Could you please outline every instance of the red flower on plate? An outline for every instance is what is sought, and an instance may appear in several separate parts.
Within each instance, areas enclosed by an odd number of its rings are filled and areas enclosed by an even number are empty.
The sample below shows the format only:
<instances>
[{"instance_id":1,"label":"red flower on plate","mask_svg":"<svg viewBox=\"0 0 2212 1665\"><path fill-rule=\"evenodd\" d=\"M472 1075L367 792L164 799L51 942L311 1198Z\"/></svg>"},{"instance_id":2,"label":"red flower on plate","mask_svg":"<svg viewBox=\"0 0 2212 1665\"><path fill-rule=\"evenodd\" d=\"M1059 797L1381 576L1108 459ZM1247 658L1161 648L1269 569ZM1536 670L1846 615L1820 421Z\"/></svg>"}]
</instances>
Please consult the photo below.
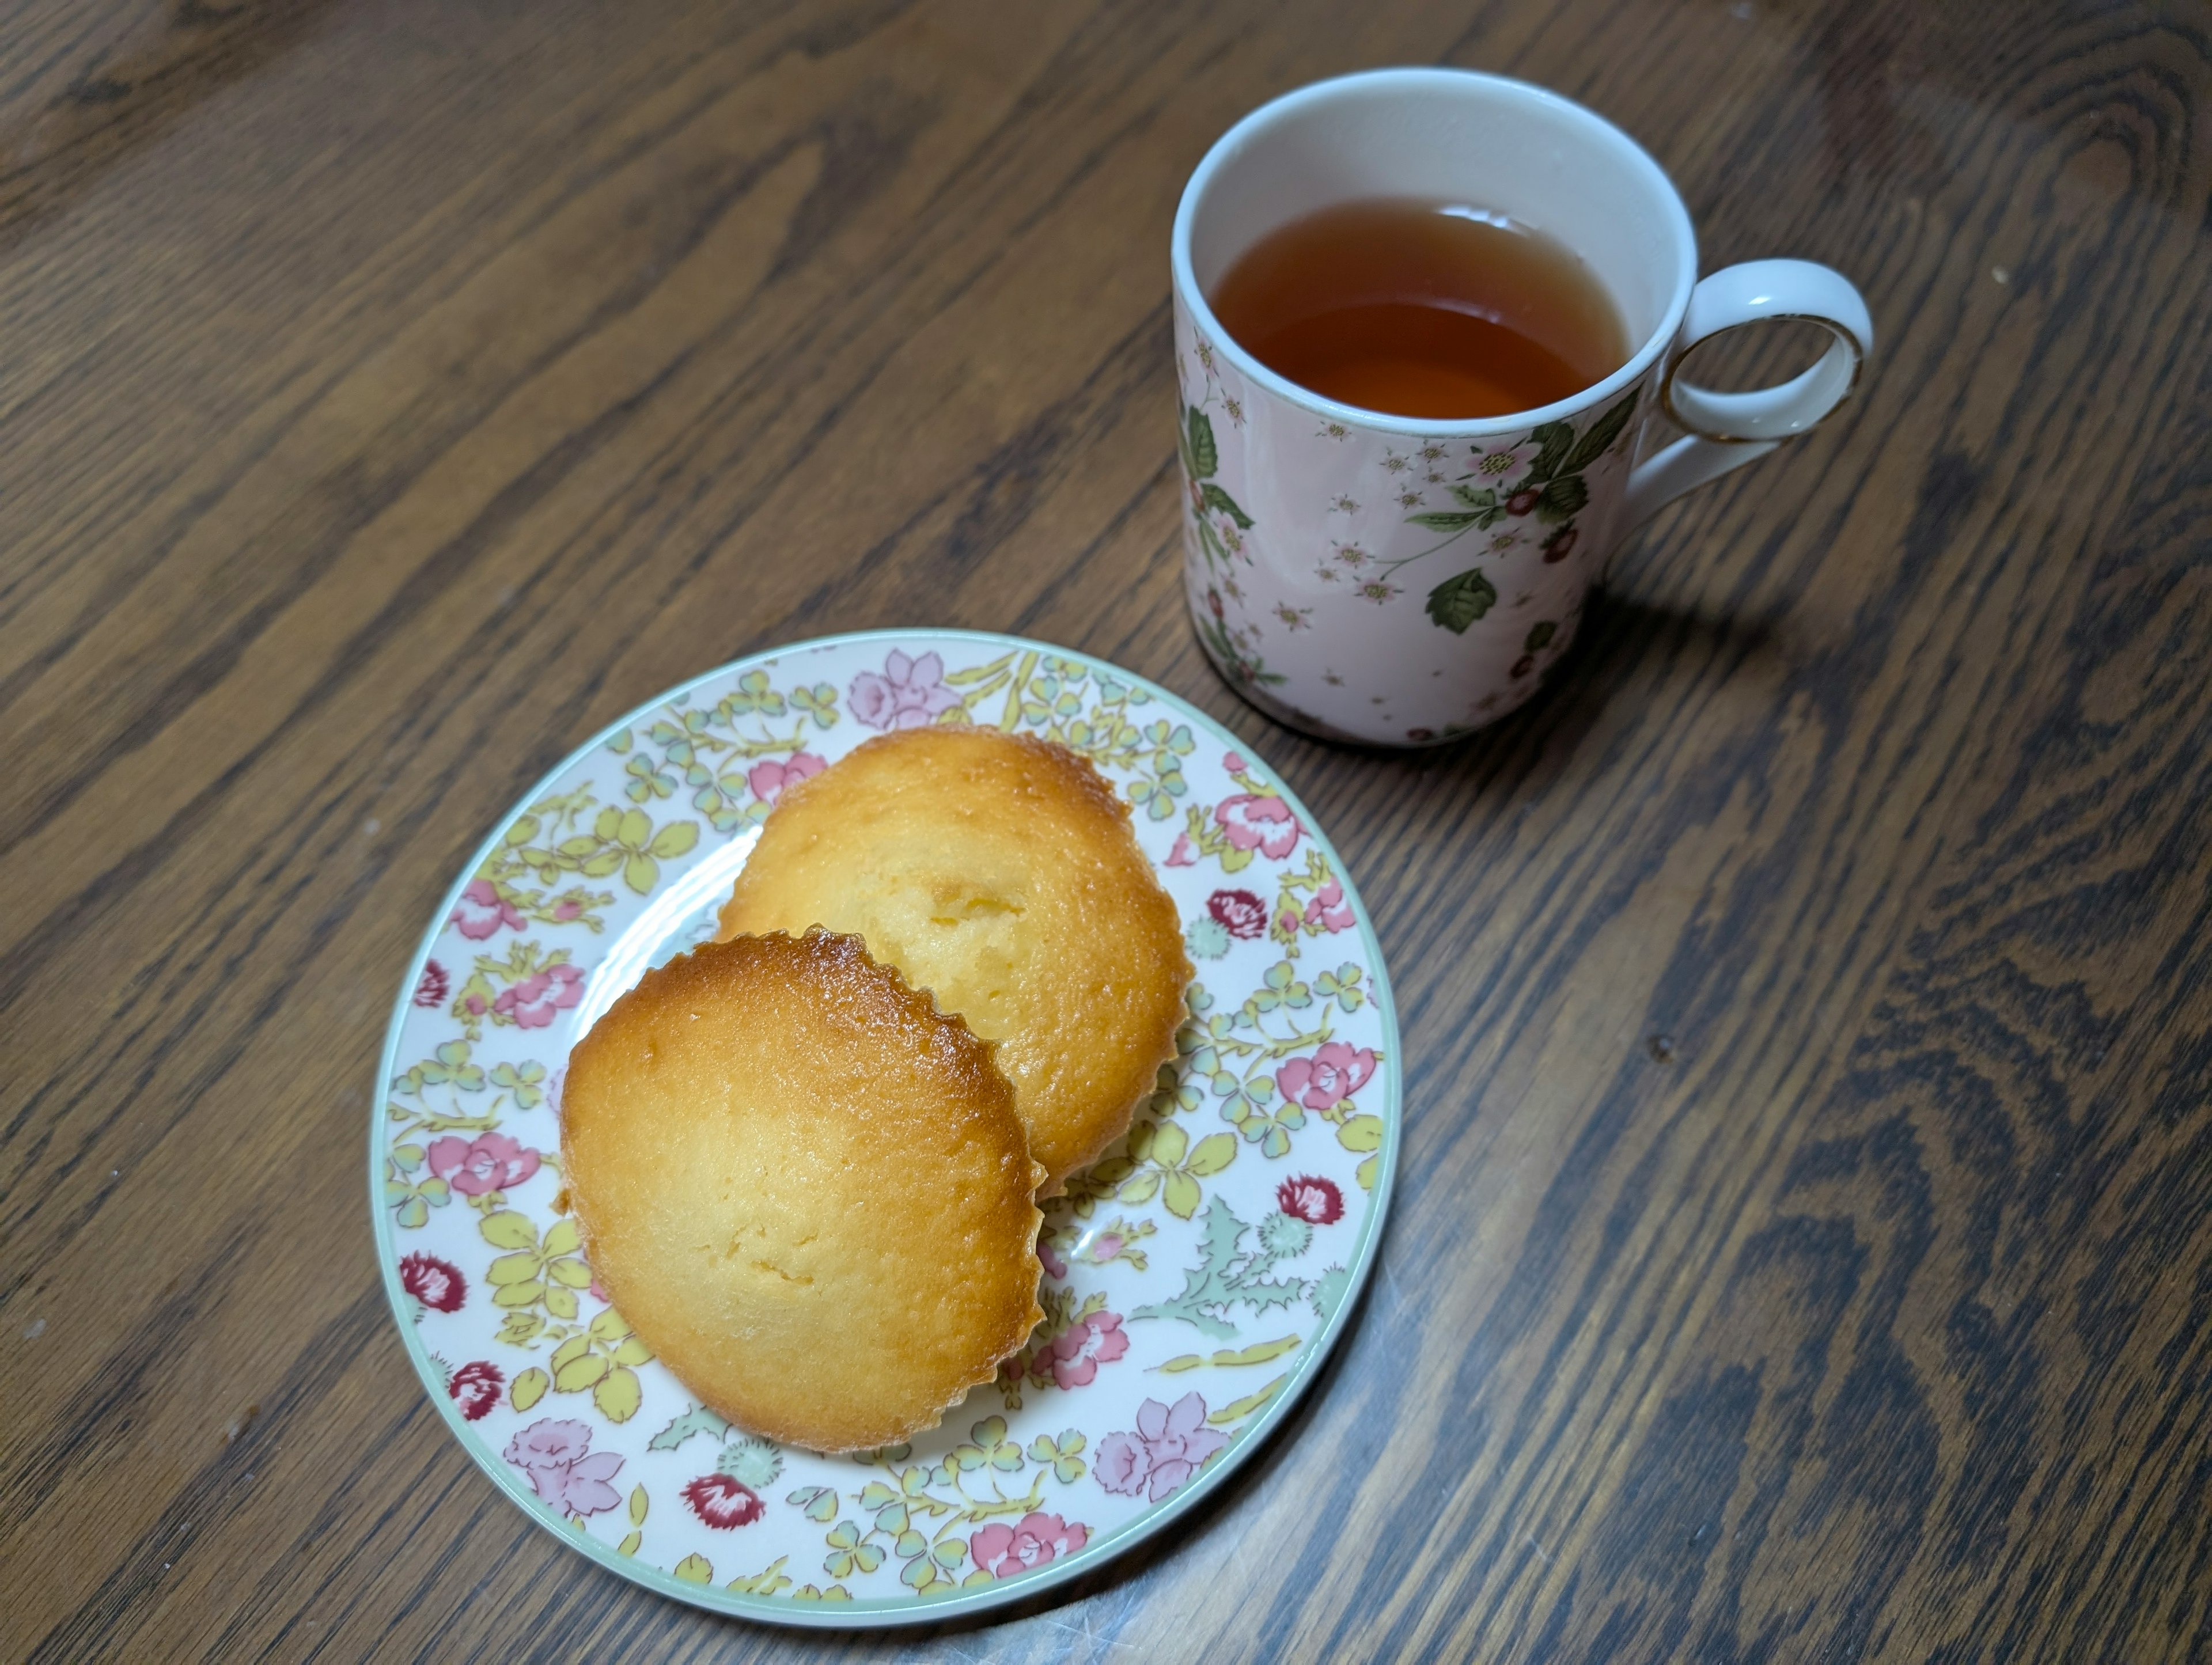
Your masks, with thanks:
<instances>
[{"instance_id":1,"label":"red flower on plate","mask_svg":"<svg viewBox=\"0 0 2212 1665\"><path fill-rule=\"evenodd\" d=\"M1245 793L1227 798L1216 808L1214 817L1231 847L1240 849L1257 849L1269 860L1280 860L1291 854L1303 829L1292 811L1279 797Z\"/></svg>"},{"instance_id":2,"label":"red flower on plate","mask_svg":"<svg viewBox=\"0 0 2212 1665\"><path fill-rule=\"evenodd\" d=\"M1219 890L1212 894L1206 903L1208 914L1234 938L1248 940L1257 939L1267 927L1267 908L1259 896L1251 891L1242 890Z\"/></svg>"},{"instance_id":3,"label":"red flower on plate","mask_svg":"<svg viewBox=\"0 0 2212 1665\"><path fill-rule=\"evenodd\" d=\"M1324 1042L1311 1058L1292 1058L1277 1072L1277 1085L1286 1098L1315 1111L1325 1110L1352 1097L1372 1076L1376 1065L1375 1053L1370 1048L1355 1049L1342 1042Z\"/></svg>"},{"instance_id":4,"label":"red flower on plate","mask_svg":"<svg viewBox=\"0 0 2212 1665\"><path fill-rule=\"evenodd\" d=\"M1127 1352L1129 1342L1121 1328L1121 1315L1100 1310L1076 1322L1054 1339L1049 1350L1050 1370L1056 1386L1065 1390L1090 1384L1096 1378L1098 1364L1116 1361Z\"/></svg>"},{"instance_id":5,"label":"red flower on plate","mask_svg":"<svg viewBox=\"0 0 2212 1665\"><path fill-rule=\"evenodd\" d=\"M827 766L825 758L802 750L794 754L787 763L767 758L755 763L747 773L747 781L756 798L772 805L785 788L821 772Z\"/></svg>"},{"instance_id":6,"label":"red flower on plate","mask_svg":"<svg viewBox=\"0 0 2212 1665\"><path fill-rule=\"evenodd\" d=\"M1310 1176L1289 1178L1278 1186L1277 1201L1283 1212L1316 1226L1336 1223L1344 1214L1341 1189L1328 1178Z\"/></svg>"},{"instance_id":7,"label":"red flower on plate","mask_svg":"<svg viewBox=\"0 0 2212 1665\"><path fill-rule=\"evenodd\" d=\"M474 1197L520 1185L532 1176L540 1167L540 1154L505 1134L489 1131L470 1141L449 1134L429 1142L426 1156L432 1171L461 1194Z\"/></svg>"},{"instance_id":8,"label":"red flower on plate","mask_svg":"<svg viewBox=\"0 0 2212 1665\"><path fill-rule=\"evenodd\" d=\"M448 1391L465 1419L475 1422L489 1413L497 1403L505 1385L503 1374L497 1366L487 1361L475 1361L460 1366L448 1382Z\"/></svg>"},{"instance_id":9,"label":"red flower on plate","mask_svg":"<svg viewBox=\"0 0 2212 1665\"><path fill-rule=\"evenodd\" d=\"M700 1520L713 1529L732 1529L758 1521L764 1513L764 1504L757 1492L729 1475L716 1474L697 1478L681 1488L682 1494Z\"/></svg>"},{"instance_id":10,"label":"red flower on plate","mask_svg":"<svg viewBox=\"0 0 2212 1665\"><path fill-rule=\"evenodd\" d=\"M434 959L427 962L411 999L411 1005L422 1008L436 1008L447 1000L450 988L449 975L439 963Z\"/></svg>"},{"instance_id":11,"label":"red flower on plate","mask_svg":"<svg viewBox=\"0 0 2212 1665\"><path fill-rule=\"evenodd\" d=\"M449 921L458 925L464 938L480 941L492 936L503 927L521 931L526 922L519 910L501 896L491 880L478 878L466 885Z\"/></svg>"},{"instance_id":12,"label":"red flower on plate","mask_svg":"<svg viewBox=\"0 0 2212 1665\"><path fill-rule=\"evenodd\" d=\"M1088 1541L1089 1529L1080 1523L1065 1522L1060 1516L1032 1511L1011 1527L997 1522L982 1527L970 1540L969 1548L978 1567L990 1572L994 1578L1003 1578L1048 1564L1064 1554L1072 1554L1082 1549Z\"/></svg>"},{"instance_id":13,"label":"red flower on plate","mask_svg":"<svg viewBox=\"0 0 2212 1665\"><path fill-rule=\"evenodd\" d=\"M584 973L576 966L563 963L550 966L520 981L500 994L493 1004L493 1012L510 1017L521 1028L544 1028L551 1024L557 1010L576 1006L584 991Z\"/></svg>"},{"instance_id":14,"label":"red flower on plate","mask_svg":"<svg viewBox=\"0 0 2212 1665\"><path fill-rule=\"evenodd\" d=\"M443 1259L417 1252L403 1256L398 1267L403 1289L431 1310L448 1313L459 1310L465 1298L466 1282L458 1267Z\"/></svg>"},{"instance_id":15,"label":"red flower on plate","mask_svg":"<svg viewBox=\"0 0 2212 1665\"><path fill-rule=\"evenodd\" d=\"M1320 928L1333 933L1349 929L1355 922L1354 915L1345 900L1340 881L1332 878L1308 901L1302 918L1308 929Z\"/></svg>"}]
</instances>

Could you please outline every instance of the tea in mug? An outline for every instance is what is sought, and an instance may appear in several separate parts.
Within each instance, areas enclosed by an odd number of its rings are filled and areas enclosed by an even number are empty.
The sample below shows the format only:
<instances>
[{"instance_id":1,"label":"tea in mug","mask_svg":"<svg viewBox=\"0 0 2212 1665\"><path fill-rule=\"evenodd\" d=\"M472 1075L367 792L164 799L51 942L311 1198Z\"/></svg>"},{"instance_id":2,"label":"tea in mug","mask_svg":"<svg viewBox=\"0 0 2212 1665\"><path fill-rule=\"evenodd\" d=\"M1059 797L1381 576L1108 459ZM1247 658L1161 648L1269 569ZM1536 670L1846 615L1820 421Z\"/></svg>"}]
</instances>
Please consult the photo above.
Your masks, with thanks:
<instances>
[{"instance_id":1,"label":"tea in mug","mask_svg":"<svg viewBox=\"0 0 2212 1665\"><path fill-rule=\"evenodd\" d=\"M1207 300L1226 332L1264 365L1309 391L1367 411L1423 419L1488 418L1528 410L1573 396L1620 368L1631 354L1625 327L1613 301L1572 252L1555 240L1504 216L1465 205L1388 197L1350 202L1322 209L1265 236L1233 263Z\"/></svg>"}]
</instances>

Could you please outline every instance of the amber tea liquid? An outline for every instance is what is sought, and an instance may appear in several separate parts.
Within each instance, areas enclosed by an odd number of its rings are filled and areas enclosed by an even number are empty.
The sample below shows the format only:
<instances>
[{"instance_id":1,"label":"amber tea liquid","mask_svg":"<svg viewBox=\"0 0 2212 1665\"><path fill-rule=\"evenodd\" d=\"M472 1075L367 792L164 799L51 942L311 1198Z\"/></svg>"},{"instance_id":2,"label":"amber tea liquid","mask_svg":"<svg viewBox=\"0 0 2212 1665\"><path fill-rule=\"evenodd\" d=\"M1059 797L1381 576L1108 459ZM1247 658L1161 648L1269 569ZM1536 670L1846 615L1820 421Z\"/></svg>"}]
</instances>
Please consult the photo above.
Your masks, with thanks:
<instances>
[{"instance_id":1,"label":"amber tea liquid","mask_svg":"<svg viewBox=\"0 0 2212 1665\"><path fill-rule=\"evenodd\" d=\"M1376 199L1332 205L1263 237L1233 264L1207 299L1226 331L1263 364L1312 392L1373 412L1427 419L1486 418L1528 410L1576 394L1619 369L1630 356L1625 328L1612 300L1572 252L1550 237L1475 208L1409 199Z\"/></svg>"}]
</instances>

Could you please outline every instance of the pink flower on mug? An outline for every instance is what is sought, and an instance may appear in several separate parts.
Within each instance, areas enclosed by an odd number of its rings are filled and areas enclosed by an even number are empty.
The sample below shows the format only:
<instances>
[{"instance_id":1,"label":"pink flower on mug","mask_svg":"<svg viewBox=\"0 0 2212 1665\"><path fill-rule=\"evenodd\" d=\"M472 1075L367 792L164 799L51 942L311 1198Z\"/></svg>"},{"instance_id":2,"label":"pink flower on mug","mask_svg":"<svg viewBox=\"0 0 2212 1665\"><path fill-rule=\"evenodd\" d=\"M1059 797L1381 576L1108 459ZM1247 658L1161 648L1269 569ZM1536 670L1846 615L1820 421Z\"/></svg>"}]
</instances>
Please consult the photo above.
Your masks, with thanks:
<instances>
[{"instance_id":1,"label":"pink flower on mug","mask_svg":"<svg viewBox=\"0 0 2212 1665\"><path fill-rule=\"evenodd\" d=\"M1136 1432L1110 1432L1101 1443L1095 1472L1103 1490L1119 1495L1143 1495L1157 1504L1190 1480L1207 1457L1227 1443L1227 1437L1206 1426L1206 1406L1201 1395L1194 1390L1170 1406L1147 1398L1139 1407Z\"/></svg>"},{"instance_id":2,"label":"pink flower on mug","mask_svg":"<svg viewBox=\"0 0 2212 1665\"><path fill-rule=\"evenodd\" d=\"M731 1529L760 1520L766 1510L763 1499L750 1487L728 1475L719 1474L696 1478L681 1488L681 1493L700 1520L711 1528Z\"/></svg>"},{"instance_id":3,"label":"pink flower on mug","mask_svg":"<svg viewBox=\"0 0 2212 1665\"><path fill-rule=\"evenodd\" d=\"M1571 523L1553 533L1542 545L1544 563L1555 564L1566 559L1573 551L1578 540L1578 532Z\"/></svg>"},{"instance_id":4,"label":"pink flower on mug","mask_svg":"<svg viewBox=\"0 0 2212 1665\"><path fill-rule=\"evenodd\" d=\"M1233 938L1246 940L1256 939L1264 933L1267 924L1267 908L1259 896L1248 890L1219 890L1208 897L1206 906L1209 915Z\"/></svg>"},{"instance_id":5,"label":"pink flower on mug","mask_svg":"<svg viewBox=\"0 0 2212 1665\"><path fill-rule=\"evenodd\" d=\"M1325 1110L1353 1096L1373 1075L1376 1060L1371 1048L1353 1048L1341 1041L1324 1042L1311 1058L1296 1058L1287 1060L1277 1073L1277 1085L1285 1098L1316 1111Z\"/></svg>"},{"instance_id":6,"label":"pink flower on mug","mask_svg":"<svg viewBox=\"0 0 2212 1665\"><path fill-rule=\"evenodd\" d=\"M1335 1182L1324 1177L1303 1176L1283 1181L1276 1193L1279 1207L1285 1213L1316 1226L1332 1224L1343 1218L1344 1209L1341 1190Z\"/></svg>"},{"instance_id":7,"label":"pink flower on mug","mask_svg":"<svg viewBox=\"0 0 2212 1665\"><path fill-rule=\"evenodd\" d=\"M1243 793L1226 799L1215 809L1214 817L1232 848L1248 850L1256 848L1269 860L1279 860L1288 855L1297 843L1302 829L1293 812L1279 797Z\"/></svg>"},{"instance_id":8,"label":"pink flower on mug","mask_svg":"<svg viewBox=\"0 0 2212 1665\"><path fill-rule=\"evenodd\" d=\"M962 702L959 696L945 684L942 659L934 651L915 659L895 648L888 654L883 673L863 671L854 678L849 690L848 705L854 717L865 726L884 730L925 726Z\"/></svg>"},{"instance_id":9,"label":"pink flower on mug","mask_svg":"<svg viewBox=\"0 0 2212 1665\"><path fill-rule=\"evenodd\" d=\"M400 1259L398 1270L403 1289L430 1310L449 1314L459 1310L465 1302L466 1284L459 1268L447 1261L422 1253L411 1253Z\"/></svg>"},{"instance_id":10,"label":"pink flower on mug","mask_svg":"<svg viewBox=\"0 0 2212 1665\"><path fill-rule=\"evenodd\" d=\"M557 1010L576 1006L583 994L584 975L578 967L563 963L553 964L521 980L500 994L493 1003L493 1012L508 1017L521 1028L543 1028L550 1025Z\"/></svg>"},{"instance_id":11,"label":"pink flower on mug","mask_svg":"<svg viewBox=\"0 0 2212 1665\"><path fill-rule=\"evenodd\" d=\"M506 1382L502 1373L496 1365L486 1361L475 1361L460 1366L448 1381L448 1391L465 1420L479 1420L495 1407Z\"/></svg>"},{"instance_id":12,"label":"pink flower on mug","mask_svg":"<svg viewBox=\"0 0 2212 1665\"><path fill-rule=\"evenodd\" d=\"M1484 484L1506 489L1516 484L1541 448L1532 441L1525 441L1514 447L1486 448L1475 447L1471 460L1471 472Z\"/></svg>"},{"instance_id":13,"label":"pink flower on mug","mask_svg":"<svg viewBox=\"0 0 2212 1665\"><path fill-rule=\"evenodd\" d=\"M620 1500L620 1495L609 1483L625 1461L616 1452L589 1453L590 1429L581 1421L545 1419L514 1435L502 1453L505 1460L523 1471L538 1497L568 1516L586 1516L613 1509Z\"/></svg>"},{"instance_id":14,"label":"pink flower on mug","mask_svg":"<svg viewBox=\"0 0 2212 1665\"><path fill-rule=\"evenodd\" d=\"M439 963L434 959L427 962L411 998L411 1004L416 1007L434 1008L442 1005L447 998L450 989L450 975Z\"/></svg>"},{"instance_id":15,"label":"pink flower on mug","mask_svg":"<svg viewBox=\"0 0 2212 1665\"><path fill-rule=\"evenodd\" d=\"M503 927L520 931L526 926L522 914L501 896L490 879L478 878L471 881L465 889L448 921L458 925L463 936L474 941L489 938Z\"/></svg>"},{"instance_id":16,"label":"pink flower on mug","mask_svg":"<svg viewBox=\"0 0 2212 1665\"><path fill-rule=\"evenodd\" d=\"M1335 933L1350 928L1354 924L1354 915L1346 902L1340 881L1332 878L1309 900L1302 918L1306 927ZM1427 738L1423 732L1414 731L1416 734Z\"/></svg>"},{"instance_id":17,"label":"pink flower on mug","mask_svg":"<svg viewBox=\"0 0 2212 1665\"><path fill-rule=\"evenodd\" d=\"M991 1573L994 1578L1003 1578L1048 1564L1060 1556L1080 1551L1088 1541L1089 1529L1080 1523L1065 1522L1060 1516L1032 1511L1011 1527L996 1522L981 1528L969 1540L969 1548L978 1567Z\"/></svg>"},{"instance_id":18,"label":"pink flower on mug","mask_svg":"<svg viewBox=\"0 0 2212 1665\"><path fill-rule=\"evenodd\" d=\"M1102 1310L1076 1322L1054 1340L1049 1351L1051 1374L1056 1386L1065 1390L1087 1385L1095 1380L1099 1365L1121 1358L1128 1351L1128 1339L1121 1331L1121 1316Z\"/></svg>"},{"instance_id":19,"label":"pink flower on mug","mask_svg":"<svg viewBox=\"0 0 2212 1665\"><path fill-rule=\"evenodd\" d=\"M470 1141L452 1134L430 1141L426 1156L432 1171L463 1195L478 1196L524 1183L537 1172L541 1163L538 1152L503 1134L488 1132Z\"/></svg>"},{"instance_id":20,"label":"pink flower on mug","mask_svg":"<svg viewBox=\"0 0 2212 1665\"><path fill-rule=\"evenodd\" d=\"M748 784L756 797L772 805L784 788L821 772L827 765L823 757L799 750L786 763L767 758L754 764L747 775Z\"/></svg>"}]
</instances>

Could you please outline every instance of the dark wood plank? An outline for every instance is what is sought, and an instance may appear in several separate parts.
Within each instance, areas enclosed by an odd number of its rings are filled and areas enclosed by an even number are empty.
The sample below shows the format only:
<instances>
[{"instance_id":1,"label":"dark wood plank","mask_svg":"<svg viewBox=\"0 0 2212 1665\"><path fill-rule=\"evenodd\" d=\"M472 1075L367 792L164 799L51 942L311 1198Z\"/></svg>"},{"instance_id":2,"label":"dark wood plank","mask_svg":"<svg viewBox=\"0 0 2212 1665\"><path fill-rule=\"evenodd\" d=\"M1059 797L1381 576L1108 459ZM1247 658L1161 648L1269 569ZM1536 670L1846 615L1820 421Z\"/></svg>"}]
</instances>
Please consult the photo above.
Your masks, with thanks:
<instances>
[{"instance_id":1,"label":"dark wood plank","mask_svg":"<svg viewBox=\"0 0 2212 1665\"><path fill-rule=\"evenodd\" d=\"M172 6L26 0L0 33L0 1657L1242 1659L2201 1660L2212 1651L2212 7L2175 0L1748 0L994 8L954 1ZM568 1559L476 1476L412 1387L374 1283L357 1158L387 999L428 909L485 824L580 735L683 674L795 635L914 621L1024 630L1115 658L1192 696L1267 750L1326 821L1363 883L1397 977L1412 1076L1399 1212L1356 1334L1288 1437L1188 1529L1008 1622L916 1636L802 1641L685 1612ZM1350 66L1450 61L1525 75L1596 104L1647 143L1681 181L1713 264L1779 251L1832 261L1866 289L1882 340L1879 372L1830 431L1666 513L1620 561L1561 686L1456 750L1402 760L1328 750L1272 728L1212 678L1181 618L1164 265L1181 179L1222 127L1274 91Z\"/></svg>"}]
</instances>

